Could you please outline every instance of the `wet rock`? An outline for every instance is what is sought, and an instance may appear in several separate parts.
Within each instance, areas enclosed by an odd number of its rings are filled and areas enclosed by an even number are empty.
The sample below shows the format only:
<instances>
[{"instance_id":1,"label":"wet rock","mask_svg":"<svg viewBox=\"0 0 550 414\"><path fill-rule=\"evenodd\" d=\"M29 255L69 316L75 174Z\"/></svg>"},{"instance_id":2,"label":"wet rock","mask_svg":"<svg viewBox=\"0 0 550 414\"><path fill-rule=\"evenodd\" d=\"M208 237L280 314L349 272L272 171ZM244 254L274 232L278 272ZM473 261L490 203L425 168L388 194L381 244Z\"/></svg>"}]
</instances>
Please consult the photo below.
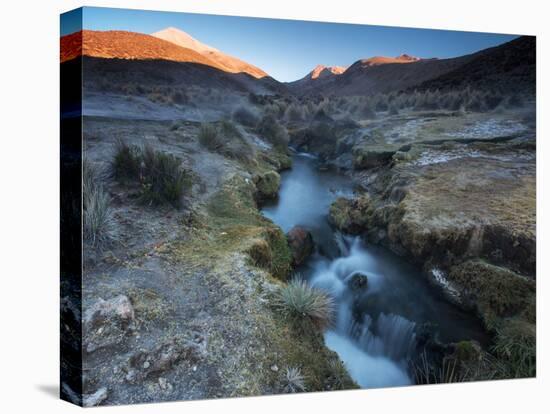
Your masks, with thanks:
<instances>
[{"instance_id":1,"label":"wet rock","mask_svg":"<svg viewBox=\"0 0 550 414\"><path fill-rule=\"evenodd\" d=\"M253 180L256 186L256 199L260 202L277 198L281 180L280 179L280 175L274 171L270 171L265 173L257 175L253 178Z\"/></svg>"},{"instance_id":2,"label":"wet rock","mask_svg":"<svg viewBox=\"0 0 550 414\"><path fill-rule=\"evenodd\" d=\"M192 339L177 337L158 345L151 349L141 349L137 351L129 358L126 368L127 373L125 379L131 383L139 383L151 375L165 372L169 370L178 363L184 360L192 362L196 362L204 357L206 346L206 341L204 337L196 333Z\"/></svg>"},{"instance_id":3,"label":"wet rock","mask_svg":"<svg viewBox=\"0 0 550 414\"><path fill-rule=\"evenodd\" d=\"M354 199L339 198L331 205L329 213L329 220L332 225L343 232L351 234L358 234L366 230L372 212L372 208L369 195L364 195Z\"/></svg>"},{"instance_id":4,"label":"wet rock","mask_svg":"<svg viewBox=\"0 0 550 414\"><path fill-rule=\"evenodd\" d=\"M84 324L84 343L86 351L90 353L98 349L114 345L120 343L128 331L134 330L135 320L134 309L128 297L124 295L120 295L107 301L101 298L86 310L83 320Z\"/></svg>"},{"instance_id":5,"label":"wet rock","mask_svg":"<svg viewBox=\"0 0 550 414\"><path fill-rule=\"evenodd\" d=\"M363 291L367 289L368 285L368 276L360 271L357 271L350 275L346 280L349 287L352 291L357 292Z\"/></svg>"},{"instance_id":6,"label":"wet rock","mask_svg":"<svg viewBox=\"0 0 550 414\"><path fill-rule=\"evenodd\" d=\"M294 226L287 234L287 239L291 252L293 260L293 265L298 266L304 263L309 256L313 253L314 247L314 241L310 231L300 226Z\"/></svg>"}]
</instances>

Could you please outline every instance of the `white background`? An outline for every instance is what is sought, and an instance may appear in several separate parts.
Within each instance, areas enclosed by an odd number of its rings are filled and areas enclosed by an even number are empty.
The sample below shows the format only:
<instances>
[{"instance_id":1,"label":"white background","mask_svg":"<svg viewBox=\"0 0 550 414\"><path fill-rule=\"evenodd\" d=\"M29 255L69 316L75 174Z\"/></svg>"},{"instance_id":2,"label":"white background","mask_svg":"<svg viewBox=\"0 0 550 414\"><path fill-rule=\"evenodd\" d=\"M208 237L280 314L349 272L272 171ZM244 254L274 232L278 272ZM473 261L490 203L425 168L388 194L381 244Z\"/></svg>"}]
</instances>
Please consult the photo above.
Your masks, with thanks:
<instances>
[{"instance_id":1,"label":"white background","mask_svg":"<svg viewBox=\"0 0 550 414\"><path fill-rule=\"evenodd\" d=\"M545 134L548 130L548 90L549 80L548 19L549 11L544 9L544 1L475 1L465 0L443 1L358 1L346 0L305 2L296 0L156 1L148 0L72 1L68 0L38 1L7 0L2 3L0 30L0 103L1 107L0 186L0 410L5 413L26 412L55 413L75 412L78 408L58 400L58 240L59 192L58 163L59 13L84 5L122 7L342 22L527 34L538 36L538 211L538 379L362 391L350 391L289 396L246 398L226 400L172 403L95 409L102 412L139 413L173 413L206 411L279 413L299 411L310 412L360 412L485 413L531 413L546 412L550 409L548 351L548 310L542 294L549 285L544 280L549 267L548 232L548 172L549 149Z\"/></svg>"}]
</instances>

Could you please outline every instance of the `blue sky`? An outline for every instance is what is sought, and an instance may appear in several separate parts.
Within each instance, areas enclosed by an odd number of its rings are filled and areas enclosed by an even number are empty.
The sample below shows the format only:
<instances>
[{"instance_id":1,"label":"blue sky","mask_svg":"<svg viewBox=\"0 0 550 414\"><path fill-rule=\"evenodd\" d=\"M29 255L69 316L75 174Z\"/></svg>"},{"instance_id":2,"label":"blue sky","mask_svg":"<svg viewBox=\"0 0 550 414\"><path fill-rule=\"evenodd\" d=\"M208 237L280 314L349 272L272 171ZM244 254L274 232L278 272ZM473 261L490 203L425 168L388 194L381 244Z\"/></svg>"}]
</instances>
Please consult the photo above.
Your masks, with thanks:
<instances>
[{"instance_id":1,"label":"blue sky","mask_svg":"<svg viewBox=\"0 0 550 414\"><path fill-rule=\"evenodd\" d=\"M259 67L280 81L292 81L304 76L318 64L347 66L360 59L377 55L396 56L403 53L426 58L432 57L445 58L463 55L512 40L517 35L494 34L484 33L362 25L209 15L168 12L86 7L81 15L77 12L65 14L61 23L61 35L69 34L82 28L93 30L125 30L143 33L152 33L170 26L183 30L198 40Z\"/></svg>"}]
</instances>

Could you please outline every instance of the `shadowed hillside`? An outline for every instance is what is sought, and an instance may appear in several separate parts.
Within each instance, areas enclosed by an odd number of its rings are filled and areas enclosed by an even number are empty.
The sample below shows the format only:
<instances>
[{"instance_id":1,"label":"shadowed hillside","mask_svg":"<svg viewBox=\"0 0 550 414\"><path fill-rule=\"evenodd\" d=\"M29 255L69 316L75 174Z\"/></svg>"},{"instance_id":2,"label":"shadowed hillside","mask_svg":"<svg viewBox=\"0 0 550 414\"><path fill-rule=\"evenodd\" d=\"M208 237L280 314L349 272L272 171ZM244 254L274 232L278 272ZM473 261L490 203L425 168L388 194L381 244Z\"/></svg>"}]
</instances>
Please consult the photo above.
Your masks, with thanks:
<instances>
[{"instance_id":1,"label":"shadowed hillside","mask_svg":"<svg viewBox=\"0 0 550 414\"><path fill-rule=\"evenodd\" d=\"M468 86L478 89L499 89L505 92L535 93L536 69L536 38L531 36L523 36L505 44L478 52L465 64L441 76L423 83L416 88L420 90L439 90L461 89Z\"/></svg>"},{"instance_id":2,"label":"shadowed hillside","mask_svg":"<svg viewBox=\"0 0 550 414\"><path fill-rule=\"evenodd\" d=\"M503 89L506 93L515 90L526 92L534 92L535 76L535 41L533 37L522 37L499 46L461 57L446 59L421 59L411 58L406 55L396 58L377 57L357 61L341 75L318 79L314 82L305 83L300 80L288 84L292 91L299 95L311 95L320 94L326 96L334 95L338 96L369 95L407 90L461 89L469 85L476 87Z\"/></svg>"}]
</instances>

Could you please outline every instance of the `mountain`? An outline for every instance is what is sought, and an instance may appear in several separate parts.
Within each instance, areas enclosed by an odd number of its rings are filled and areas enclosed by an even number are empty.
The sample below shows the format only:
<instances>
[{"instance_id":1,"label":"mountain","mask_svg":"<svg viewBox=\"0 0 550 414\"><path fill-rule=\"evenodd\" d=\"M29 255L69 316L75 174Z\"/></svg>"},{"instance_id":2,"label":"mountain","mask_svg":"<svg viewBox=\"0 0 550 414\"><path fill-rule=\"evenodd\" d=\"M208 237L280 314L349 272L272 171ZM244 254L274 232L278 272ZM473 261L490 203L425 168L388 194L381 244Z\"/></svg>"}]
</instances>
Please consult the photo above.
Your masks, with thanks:
<instances>
[{"instance_id":1,"label":"mountain","mask_svg":"<svg viewBox=\"0 0 550 414\"><path fill-rule=\"evenodd\" d=\"M319 78L314 82L304 82L303 79L286 84L293 93L300 96L321 94L326 96L365 95L405 90L450 89L460 89L468 86L477 88L498 89L509 92L524 92L535 93L536 42L534 37L522 36L501 45L463 56L445 59L421 59L407 55L403 55L393 58L379 56L357 61L344 71L341 75Z\"/></svg>"},{"instance_id":2,"label":"mountain","mask_svg":"<svg viewBox=\"0 0 550 414\"><path fill-rule=\"evenodd\" d=\"M215 62L216 66L230 73L246 73L257 78L262 78L268 76L267 73L257 67L232 56L226 54L212 47L202 43L183 31L171 27L152 34L151 36L167 41L179 46L196 51L204 56L211 61Z\"/></svg>"},{"instance_id":3,"label":"mountain","mask_svg":"<svg viewBox=\"0 0 550 414\"><path fill-rule=\"evenodd\" d=\"M468 61L455 69L435 78L425 81L415 88L419 90L437 89L441 90L460 89L468 86L479 89L501 89L506 91L535 93L536 77L536 38L532 36L522 36L502 45L483 50L472 55Z\"/></svg>"},{"instance_id":4,"label":"mountain","mask_svg":"<svg viewBox=\"0 0 550 414\"><path fill-rule=\"evenodd\" d=\"M151 34L151 36L165 40L177 45L183 47L190 49L202 54L209 52L219 52L219 50L207 45L202 43L194 38L188 34L178 29L171 27L159 31Z\"/></svg>"},{"instance_id":5,"label":"mountain","mask_svg":"<svg viewBox=\"0 0 550 414\"><path fill-rule=\"evenodd\" d=\"M102 58L113 58L133 60L166 60L180 62L191 62L216 67L216 63L199 53L193 50L174 45L173 43L144 34L124 31L98 31L85 30L61 37L61 63L79 56L84 56Z\"/></svg>"},{"instance_id":6,"label":"mountain","mask_svg":"<svg viewBox=\"0 0 550 414\"><path fill-rule=\"evenodd\" d=\"M327 90L331 90L331 85L342 85L338 78L346 77L350 77L348 72L355 73L361 72L365 73L368 69L384 65L397 64L407 64L421 61L422 59L405 54L395 57L377 56L360 60L347 68L339 66L326 67L321 65L316 66L310 73L303 78L293 82L288 83L289 87L296 93L300 95L323 93ZM358 86L362 89L362 85Z\"/></svg>"},{"instance_id":7,"label":"mountain","mask_svg":"<svg viewBox=\"0 0 550 414\"><path fill-rule=\"evenodd\" d=\"M329 77L333 75L339 75L343 73L347 68L342 66L331 66L317 65L304 79L310 79L314 80L320 78Z\"/></svg>"},{"instance_id":8,"label":"mountain","mask_svg":"<svg viewBox=\"0 0 550 414\"><path fill-rule=\"evenodd\" d=\"M366 67L397 63L410 63L417 62L423 59L405 54L402 55L395 57L377 56L366 59L363 59L355 63L354 65L359 65L362 67Z\"/></svg>"}]
</instances>

